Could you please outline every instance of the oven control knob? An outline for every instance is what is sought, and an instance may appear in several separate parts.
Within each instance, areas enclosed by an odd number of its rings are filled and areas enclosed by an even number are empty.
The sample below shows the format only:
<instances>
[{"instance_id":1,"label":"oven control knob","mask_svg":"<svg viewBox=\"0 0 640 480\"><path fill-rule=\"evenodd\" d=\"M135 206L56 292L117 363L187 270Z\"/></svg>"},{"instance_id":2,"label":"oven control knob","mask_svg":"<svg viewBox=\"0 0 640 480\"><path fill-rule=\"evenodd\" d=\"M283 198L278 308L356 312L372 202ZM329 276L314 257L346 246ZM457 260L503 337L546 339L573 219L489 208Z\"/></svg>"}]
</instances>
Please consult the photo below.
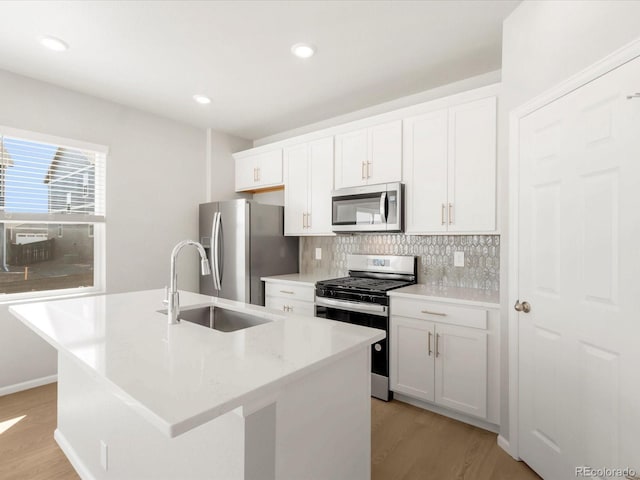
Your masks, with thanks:
<instances>
[{"instance_id":1,"label":"oven control knob","mask_svg":"<svg viewBox=\"0 0 640 480\"><path fill-rule=\"evenodd\" d=\"M382 350L382 346L378 343L374 345L374 349L378 352L380 352Z\"/></svg>"}]
</instances>

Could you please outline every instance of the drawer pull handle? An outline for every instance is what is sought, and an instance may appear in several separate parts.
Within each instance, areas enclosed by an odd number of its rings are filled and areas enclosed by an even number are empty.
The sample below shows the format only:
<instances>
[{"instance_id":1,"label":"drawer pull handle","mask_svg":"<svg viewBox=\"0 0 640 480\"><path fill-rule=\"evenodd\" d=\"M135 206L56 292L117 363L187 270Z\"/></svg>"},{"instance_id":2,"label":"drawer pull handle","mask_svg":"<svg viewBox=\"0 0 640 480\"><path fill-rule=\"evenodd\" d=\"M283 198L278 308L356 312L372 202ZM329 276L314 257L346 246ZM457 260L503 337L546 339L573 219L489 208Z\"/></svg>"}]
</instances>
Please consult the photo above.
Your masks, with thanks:
<instances>
[{"instance_id":1,"label":"drawer pull handle","mask_svg":"<svg viewBox=\"0 0 640 480\"><path fill-rule=\"evenodd\" d=\"M437 358L439 355L440 354L439 349L439 339L440 335L438 334L436 334L435 339L435 357Z\"/></svg>"},{"instance_id":2,"label":"drawer pull handle","mask_svg":"<svg viewBox=\"0 0 640 480\"><path fill-rule=\"evenodd\" d=\"M447 316L447 314L445 313L434 312L426 310L422 310L421 313L426 314L434 315L439 316Z\"/></svg>"},{"instance_id":3,"label":"drawer pull handle","mask_svg":"<svg viewBox=\"0 0 640 480\"><path fill-rule=\"evenodd\" d=\"M432 352L431 345L432 332L430 330L428 333L428 356L431 356Z\"/></svg>"},{"instance_id":4,"label":"drawer pull handle","mask_svg":"<svg viewBox=\"0 0 640 480\"><path fill-rule=\"evenodd\" d=\"M280 293L287 294L294 294L294 292L292 291L284 290L280 290Z\"/></svg>"}]
</instances>

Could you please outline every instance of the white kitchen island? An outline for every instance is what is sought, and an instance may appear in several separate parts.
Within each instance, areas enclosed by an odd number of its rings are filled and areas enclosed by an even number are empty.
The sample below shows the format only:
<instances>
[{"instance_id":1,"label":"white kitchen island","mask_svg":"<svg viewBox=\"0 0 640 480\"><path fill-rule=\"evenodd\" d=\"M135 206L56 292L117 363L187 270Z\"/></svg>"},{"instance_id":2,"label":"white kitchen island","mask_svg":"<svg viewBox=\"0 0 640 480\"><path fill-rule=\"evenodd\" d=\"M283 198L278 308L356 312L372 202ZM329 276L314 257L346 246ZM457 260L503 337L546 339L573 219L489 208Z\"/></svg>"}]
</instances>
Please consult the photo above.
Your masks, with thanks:
<instances>
[{"instance_id":1,"label":"white kitchen island","mask_svg":"<svg viewBox=\"0 0 640 480\"><path fill-rule=\"evenodd\" d=\"M350 480L370 478L370 345L384 338L385 332L322 319L282 314L259 307L181 291L181 308L208 304L261 317L269 322L234 332L222 332L186 322L170 326L162 310L163 290L69 299L11 306L10 311L58 350L58 426L54 437L83 479L346 479Z\"/></svg>"}]
</instances>

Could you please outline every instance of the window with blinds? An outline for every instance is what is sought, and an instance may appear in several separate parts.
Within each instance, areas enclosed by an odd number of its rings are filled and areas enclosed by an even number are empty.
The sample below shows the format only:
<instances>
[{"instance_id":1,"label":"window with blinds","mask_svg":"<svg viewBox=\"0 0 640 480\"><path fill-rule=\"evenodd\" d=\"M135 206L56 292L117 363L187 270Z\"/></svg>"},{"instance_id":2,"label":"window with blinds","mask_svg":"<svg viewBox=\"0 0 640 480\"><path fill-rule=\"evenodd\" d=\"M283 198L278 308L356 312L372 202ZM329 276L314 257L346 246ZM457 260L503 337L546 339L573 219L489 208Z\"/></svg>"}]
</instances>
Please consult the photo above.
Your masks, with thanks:
<instances>
[{"instance_id":1,"label":"window with blinds","mask_svg":"<svg viewBox=\"0 0 640 480\"><path fill-rule=\"evenodd\" d=\"M104 147L92 148L78 142L22 132L17 135L4 134L0 130L0 295L26 294L59 292L66 293L71 289L95 289L102 284L103 272L105 205L105 174L106 152Z\"/></svg>"}]
</instances>

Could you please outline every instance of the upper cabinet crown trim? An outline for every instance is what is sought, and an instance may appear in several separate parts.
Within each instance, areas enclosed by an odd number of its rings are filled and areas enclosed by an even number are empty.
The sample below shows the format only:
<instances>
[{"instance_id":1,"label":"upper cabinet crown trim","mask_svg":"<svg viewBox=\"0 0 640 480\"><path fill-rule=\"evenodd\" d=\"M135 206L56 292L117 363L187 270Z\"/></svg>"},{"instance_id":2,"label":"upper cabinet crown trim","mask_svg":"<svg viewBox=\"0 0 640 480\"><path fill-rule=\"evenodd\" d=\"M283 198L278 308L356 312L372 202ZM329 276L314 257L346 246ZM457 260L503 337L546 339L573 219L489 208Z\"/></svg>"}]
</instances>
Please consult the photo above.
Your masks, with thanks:
<instances>
[{"instance_id":1,"label":"upper cabinet crown trim","mask_svg":"<svg viewBox=\"0 0 640 480\"><path fill-rule=\"evenodd\" d=\"M496 83L487 86L432 100L394 110L362 119L292 137L286 139L234 153L233 158L238 159L271 151L276 149L316 140L324 137L346 133L356 130L375 126L381 124L429 112L488 97L500 96L501 88L501 83Z\"/></svg>"}]
</instances>

